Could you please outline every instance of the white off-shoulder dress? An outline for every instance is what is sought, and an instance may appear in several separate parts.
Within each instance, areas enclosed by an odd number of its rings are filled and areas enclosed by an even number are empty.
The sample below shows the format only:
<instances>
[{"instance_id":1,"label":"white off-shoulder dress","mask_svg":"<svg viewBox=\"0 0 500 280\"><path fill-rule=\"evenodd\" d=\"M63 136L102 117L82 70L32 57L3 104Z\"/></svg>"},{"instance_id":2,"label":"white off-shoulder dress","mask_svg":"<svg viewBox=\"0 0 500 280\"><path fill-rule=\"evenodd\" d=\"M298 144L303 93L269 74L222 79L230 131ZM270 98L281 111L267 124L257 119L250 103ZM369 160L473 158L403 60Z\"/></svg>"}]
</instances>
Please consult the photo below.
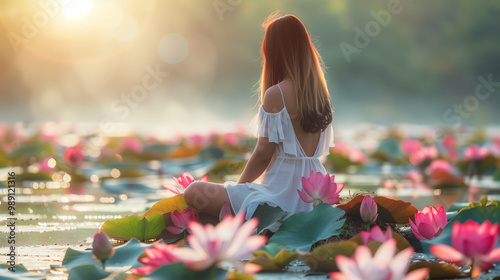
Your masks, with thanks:
<instances>
[{"instance_id":1,"label":"white off-shoulder dress","mask_svg":"<svg viewBox=\"0 0 500 280\"><path fill-rule=\"evenodd\" d=\"M246 220L251 218L258 206L265 203L274 207L278 206L291 214L312 210L312 203L307 203L301 200L296 189L303 191L301 177L309 177L311 171L327 174L325 168L318 157L329 155L329 147L333 147L333 130L331 124L322 132L314 155L309 158L303 150L295 134L291 119L285 104L281 88L277 85L281 93L284 106L279 113L269 113L265 111L262 105L251 123L252 132L258 137L267 137L269 141L277 144L275 153L266 171L254 182L238 184L226 183L226 189L234 212L246 211Z\"/></svg>"}]
</instances>

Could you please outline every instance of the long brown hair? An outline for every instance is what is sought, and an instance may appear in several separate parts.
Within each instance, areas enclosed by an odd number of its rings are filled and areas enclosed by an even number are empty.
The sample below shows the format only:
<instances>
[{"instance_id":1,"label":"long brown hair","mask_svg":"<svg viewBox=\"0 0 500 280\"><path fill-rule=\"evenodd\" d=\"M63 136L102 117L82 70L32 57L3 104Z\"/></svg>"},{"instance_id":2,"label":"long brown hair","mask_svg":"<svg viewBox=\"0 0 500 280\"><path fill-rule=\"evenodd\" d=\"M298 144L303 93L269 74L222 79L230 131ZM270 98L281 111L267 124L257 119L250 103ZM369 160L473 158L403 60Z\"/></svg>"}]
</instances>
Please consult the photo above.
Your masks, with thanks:
<instances>
[{"instance_id":1,"label":"long brown hair","mask_svg":"<svg viewBox=\"0 0 500 280\"><path fill-rule=\"evenodd\" d=\"M297 120L305 132L315 133L324 130L332 122L332 108L324 74L324 65L320 55L311 41L308 33L302 22L296 16L290 15L278 17L277 13L273 13L264 21L265 34L261 49L263 57L263 67L260 82L261 91L260 100L264 101L264 94L268 88L280 82L286 77L290 77L294 85L298 109Z\"/></svg>"}]
</instances>

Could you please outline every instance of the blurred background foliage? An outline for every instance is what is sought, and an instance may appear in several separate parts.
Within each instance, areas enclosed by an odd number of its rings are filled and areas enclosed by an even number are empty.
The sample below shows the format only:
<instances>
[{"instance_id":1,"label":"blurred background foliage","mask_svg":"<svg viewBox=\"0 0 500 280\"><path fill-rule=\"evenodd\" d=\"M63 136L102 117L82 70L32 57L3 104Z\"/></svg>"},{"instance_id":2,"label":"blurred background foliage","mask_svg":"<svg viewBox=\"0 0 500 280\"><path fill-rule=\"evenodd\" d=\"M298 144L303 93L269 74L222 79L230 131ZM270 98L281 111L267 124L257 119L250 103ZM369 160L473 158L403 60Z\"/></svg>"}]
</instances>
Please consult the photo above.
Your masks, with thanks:
<instances>
[{"instance_id":1,"label":"blurred background foliage","mask_svg":"<svg viewBox=\"0 0 500 280\"><path fill-rule=\"evenodd\" d=\"M257 82L260 74L260 46L263 35L262 22L272 12L279 10L283 14L293 13L303 21L316 43L327 67L327 79L335 109L334 124L341 126L364 122L387 124L406 123L453 125L442 115L456 104L462 104L467 96L473 95L479 83L478 75L500 82L499 22L500 1L418 1L276 0L272 1L256 0L229 1L225 0L142 1L122 0L67 0L74 3L91 2L91 9L78 17L58 2L48 11L37 1L4 0L0 2L0 94L0 122L65 120L77 122L98 122L105 118L115 122L131 123L139 127L147 125L179 129L201 130L232 125L236 122L247 124L255 112ZM363 30L374 18L371 12L383 11L392 3L399 3L401 13L391 15L389 25L380 27L380 32L348 62L340 47L343 42L354 46L355 28ZM117 114L116 103L124 105L123 96L131 93L134 87L143 83L148 67L169 73L144 99L131 106L128 114ZM495 92L466 118L462 118L463 124L478 126L495 124L500 116L498 90L495 86ZM180 42L168 42L174 46L160 44L167 34L179 34L187 43L187 47ZM13 33L28 40L16 51L12 43ZM27 38L26 19L38 29L33 38ZM37 24L36 14L48 13L47 24ZM162 52L172 58L179 58L180 62L172 64L161 59Z\"/></svg>"}]
</instances>

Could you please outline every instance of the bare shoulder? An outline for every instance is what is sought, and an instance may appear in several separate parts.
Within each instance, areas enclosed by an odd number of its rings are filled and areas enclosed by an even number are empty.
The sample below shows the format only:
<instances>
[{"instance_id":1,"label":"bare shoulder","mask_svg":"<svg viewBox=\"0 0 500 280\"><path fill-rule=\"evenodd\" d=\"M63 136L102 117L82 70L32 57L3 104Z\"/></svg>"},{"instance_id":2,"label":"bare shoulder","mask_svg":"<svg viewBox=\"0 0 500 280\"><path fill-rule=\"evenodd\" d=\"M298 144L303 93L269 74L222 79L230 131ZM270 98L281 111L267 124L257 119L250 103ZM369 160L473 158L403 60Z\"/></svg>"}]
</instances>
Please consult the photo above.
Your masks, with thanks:
<instances>
[{"instance_id":1,"label":"bare shoulder","mask_svg":"<svg viewBox=\"0 0 500 280\"><path fill-rule=\"evenodd\" d=\"M263 106L265 111L271 113L277 113L279 112L284 108L283 101L280 90L279 90L278 86L274 85L269 88L266 91L264 95Z\"/></svg>"}]
</instances>

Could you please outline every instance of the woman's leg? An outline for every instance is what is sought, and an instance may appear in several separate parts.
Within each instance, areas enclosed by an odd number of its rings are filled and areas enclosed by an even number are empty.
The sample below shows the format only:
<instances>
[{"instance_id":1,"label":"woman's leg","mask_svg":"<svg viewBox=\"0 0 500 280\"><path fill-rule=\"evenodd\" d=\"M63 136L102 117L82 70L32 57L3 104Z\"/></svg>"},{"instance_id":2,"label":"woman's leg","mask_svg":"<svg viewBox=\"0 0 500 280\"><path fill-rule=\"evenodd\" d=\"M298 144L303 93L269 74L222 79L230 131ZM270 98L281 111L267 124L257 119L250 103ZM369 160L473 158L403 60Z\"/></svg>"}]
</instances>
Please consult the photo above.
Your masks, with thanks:
<instances>
[{"instance_id":1,"label":"woman's leg","mask_svg":"<svg viewBox=\"0 0 500 280\"><path fill-rule=\"evenodd\" d=\"M196 210L200 213L200 218L204 216L209 216L218 220L221 209L225 201L229 206L234 215L231 205L227 191L223 185L209 182L196 181L190 184L187 188L184 193L184 197L188 205L192 208Z\"/></svg>"}]
</instances>

